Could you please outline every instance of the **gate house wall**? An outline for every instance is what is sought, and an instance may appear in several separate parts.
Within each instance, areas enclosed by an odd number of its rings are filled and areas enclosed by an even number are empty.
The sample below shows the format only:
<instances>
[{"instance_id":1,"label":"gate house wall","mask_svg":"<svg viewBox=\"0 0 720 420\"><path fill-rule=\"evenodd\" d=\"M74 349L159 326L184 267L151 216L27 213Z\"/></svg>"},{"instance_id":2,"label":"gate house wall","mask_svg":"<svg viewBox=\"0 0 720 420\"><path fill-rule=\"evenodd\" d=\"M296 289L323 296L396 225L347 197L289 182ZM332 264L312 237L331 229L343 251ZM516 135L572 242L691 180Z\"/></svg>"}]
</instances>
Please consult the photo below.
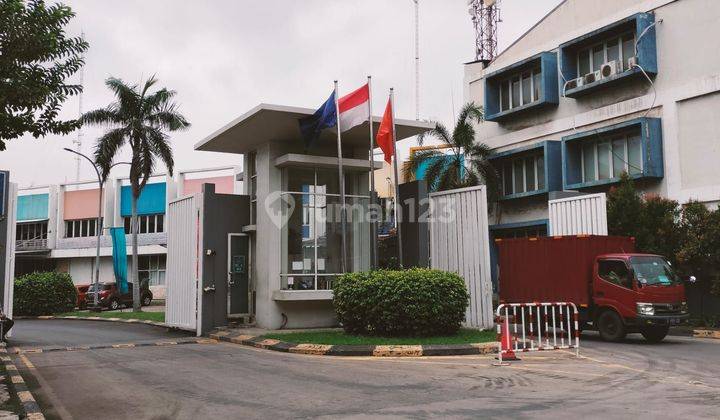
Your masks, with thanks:
<instances>
[{"instance_id":1,"label":"gate house wall","mask_svg":"<svg viewBox=\"0 0 720 420\"><path fill-rule=\"evenodd\" d=\"M440 192L430 194L430 255L432 268L454 272L463 277L471 297L466 313L465 326L475 328L488 329L493 327L494 323L492 307L492 292L490 268L487 197L485 186L474 187Z\"/></svg>"}]
</instances>

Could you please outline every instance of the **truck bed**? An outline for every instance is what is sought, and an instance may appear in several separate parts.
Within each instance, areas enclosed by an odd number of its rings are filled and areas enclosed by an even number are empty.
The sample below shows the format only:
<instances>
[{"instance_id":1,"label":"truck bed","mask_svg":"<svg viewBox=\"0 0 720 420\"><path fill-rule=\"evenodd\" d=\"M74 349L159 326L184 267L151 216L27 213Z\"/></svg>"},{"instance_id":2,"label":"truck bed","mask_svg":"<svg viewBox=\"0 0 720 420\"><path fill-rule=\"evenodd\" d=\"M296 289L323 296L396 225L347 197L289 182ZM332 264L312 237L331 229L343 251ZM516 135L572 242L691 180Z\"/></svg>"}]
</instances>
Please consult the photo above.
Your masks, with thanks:
<instances>
[{"instance_id":1,"label":"truck bed","mask_svg":"<svg viewBox=\"0 0 720 420\"><path fill-rule=\"evenodd\" d=\"M499 296L501 302L512 303L569 301L579 305L590 304L593 267L595 258L599 255L614 253L635 253L634 238L609 236L579 235L574 236L508 239L496 240L499 257Z\"/></svg>"}]
</instances>

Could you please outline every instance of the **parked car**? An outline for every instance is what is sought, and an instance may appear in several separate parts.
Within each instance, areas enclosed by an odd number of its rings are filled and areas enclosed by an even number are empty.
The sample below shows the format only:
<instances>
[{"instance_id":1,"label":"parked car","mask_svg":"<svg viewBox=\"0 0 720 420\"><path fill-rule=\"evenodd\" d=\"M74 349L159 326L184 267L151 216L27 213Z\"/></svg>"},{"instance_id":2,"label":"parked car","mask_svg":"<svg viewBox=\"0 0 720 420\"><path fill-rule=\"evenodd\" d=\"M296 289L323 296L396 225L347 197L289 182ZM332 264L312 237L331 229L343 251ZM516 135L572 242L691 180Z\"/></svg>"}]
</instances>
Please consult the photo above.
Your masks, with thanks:
<instances>
[{"instance_id":1,"label":"parked car","mask_svg":"<svg viewBox=\"0 0 720 420\"><path fill-rule=\"evenodd\" d=\"M85 285L76 285L77 293L77 307L82 310L86 308L87 307L86 300L86 295L90 286L91 285L87 284Z\"/></svg>"},{"instance_id":2,"label":"parked car","mask_svg":"<svg viewBox=\"0 0 720 420\"><path fill-rule=\"evenodd\" d=\"M124 307L132 306L133 302L133 284L128 282L128 292L124 294L120 293L115 282L99 283L99 294L98 298L100 306L107 309L114 310ZM147 282L143 282L141 285L140 297L142 306L146 306L150 305L153 299L153 295L148 286ZM85 298L88 304L94 301L96 285L91 285L88 290Z\"/></svg>"}]
</instances>

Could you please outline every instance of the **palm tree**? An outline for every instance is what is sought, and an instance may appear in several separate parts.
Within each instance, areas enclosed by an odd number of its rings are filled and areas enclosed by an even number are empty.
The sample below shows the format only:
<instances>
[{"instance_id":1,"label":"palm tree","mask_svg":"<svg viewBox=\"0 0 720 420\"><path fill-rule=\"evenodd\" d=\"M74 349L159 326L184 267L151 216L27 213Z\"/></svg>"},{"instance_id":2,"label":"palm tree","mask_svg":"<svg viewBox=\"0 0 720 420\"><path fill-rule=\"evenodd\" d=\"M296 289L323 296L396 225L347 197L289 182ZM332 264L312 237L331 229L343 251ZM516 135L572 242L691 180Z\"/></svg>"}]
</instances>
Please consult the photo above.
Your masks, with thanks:
<instances>
[{"instance_id":1,"label":"palm tree","mask_svg":"<svg viewBox=\"0 0 720 420\"><path fill-rule=\"evenodd\" d=\"M150 88L158 82L154 75L142 85L129 85L119 79L111 77L104 83L114 94L117 99L106 107L87 112L81 118L82 124L100 125L108 128L104 135L98 139L95 149L94 156L96 163L101 169L103 178L108 176L116 155L127 142L130 146L132 154L129 178L132 192L131 209L133 305L133 311L140 311L140 287L138 279L138 244L137 201L154 169L156 157L163 161L171 177L174 165L173 155L168 135L164 132L186 129L191 125L178 111L178 105L172 101L177 92L163 88L150 93Z\"/></svg>"},{"instance_id":2,"label":"palm tree","mask_svg":"<svg viewBox=\"0 0 720 420\"><path fill-rule=\"evenodd\" d=\"M482 184L486 185L489 199L493 200L496 196L498 189L498 175L495 168L488 159L492 149L484 143L475 143L476 132L473 124L482 122L484 117L483 109L471 102L464 105L458 117L452 135L442 123L436 123L435 128L418 137L418 143L422 145L426 135L439 139L448 146L451 153L446 153L441 149L434 149L418 151L411 155L408 162L403 168L405 179L412 179L419 168L425 167L425 178L431 191L440 191L477 185Z\"/></svg>"}]
</instances>

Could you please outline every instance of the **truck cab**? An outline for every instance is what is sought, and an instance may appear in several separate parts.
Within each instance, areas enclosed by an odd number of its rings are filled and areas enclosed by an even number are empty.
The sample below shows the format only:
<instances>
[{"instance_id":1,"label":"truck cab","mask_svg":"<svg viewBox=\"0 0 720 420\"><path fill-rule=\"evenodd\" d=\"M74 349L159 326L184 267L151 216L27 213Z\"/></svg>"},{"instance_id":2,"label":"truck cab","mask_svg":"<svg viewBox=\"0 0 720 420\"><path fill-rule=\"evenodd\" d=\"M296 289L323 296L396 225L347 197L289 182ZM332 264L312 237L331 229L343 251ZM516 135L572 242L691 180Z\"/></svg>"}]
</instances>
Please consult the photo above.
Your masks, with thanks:
<instances>
[{"instance_id":1,"label":"truck cab","mask_svg":"<svg viewBox=\"0 0 720 420\"><path fill-rule=\"evenodd\" d=\"M680 324L689 317L687 307L683 282L666 259L660 255L630 253L601 254L595 258L591 288L592 297L588 319L599 332L603 339L610 341L618 341L623 339L627 333L640 332L648 341L659 342L667 335L670 326Z\"/></svg>"}]
</instances>

